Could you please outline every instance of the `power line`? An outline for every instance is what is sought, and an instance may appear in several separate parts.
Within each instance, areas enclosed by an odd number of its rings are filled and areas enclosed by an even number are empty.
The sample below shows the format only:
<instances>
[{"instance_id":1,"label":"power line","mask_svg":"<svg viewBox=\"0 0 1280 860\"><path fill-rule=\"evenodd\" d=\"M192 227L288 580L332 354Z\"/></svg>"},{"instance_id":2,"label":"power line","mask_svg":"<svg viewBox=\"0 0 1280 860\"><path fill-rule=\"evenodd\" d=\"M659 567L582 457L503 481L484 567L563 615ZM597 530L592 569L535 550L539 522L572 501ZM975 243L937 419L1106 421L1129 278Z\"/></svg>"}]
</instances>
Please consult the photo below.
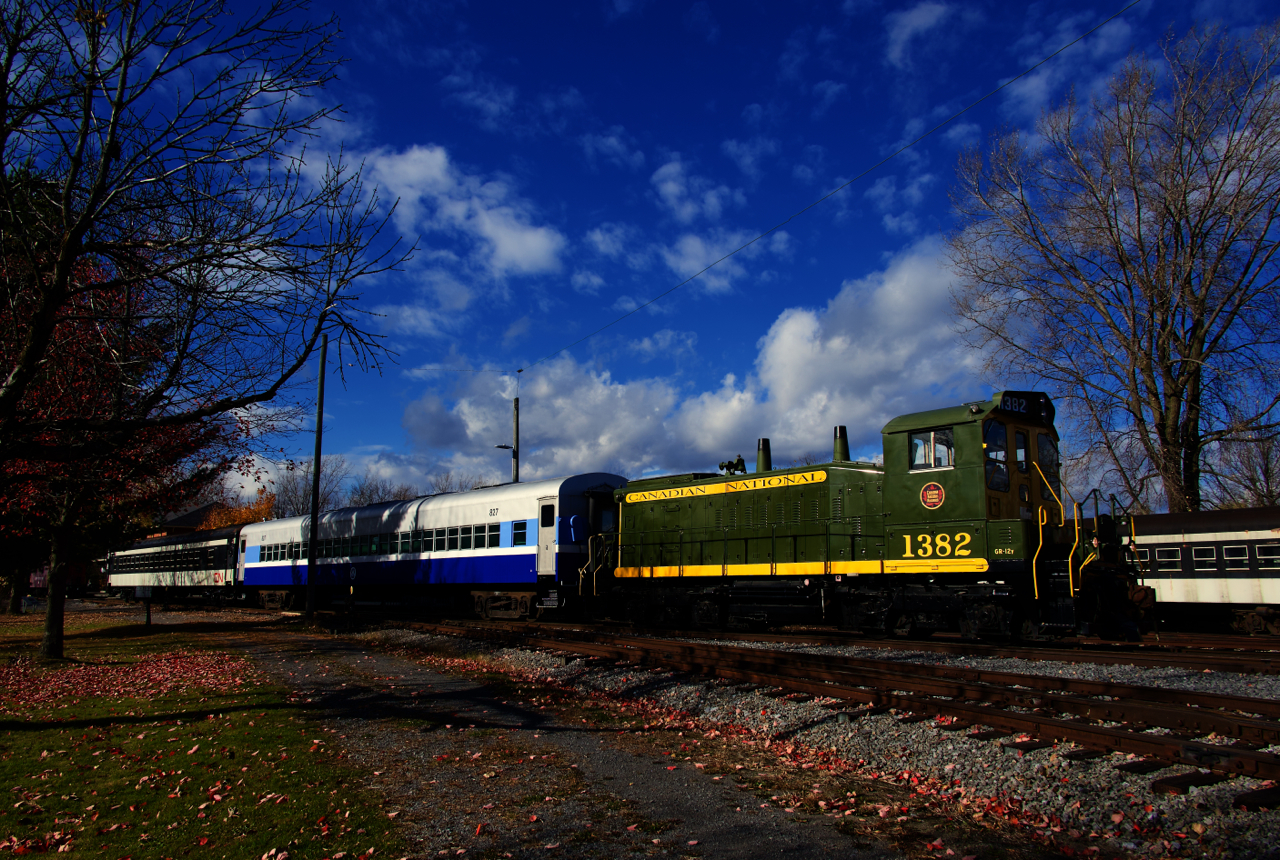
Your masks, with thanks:
<instances>
[{"instance_id":1,"label":"power line","mask_svg":"<svg viewBox=\"0 0 1280 860\"><path fill-rule=\"evenodd\" d=\"M540 358L517 372L534 367L592 338L691 282L706 272L780 229L836 194L868 175L1017 81L1033 72L1057 56L1133 8L1144 0L1133 0L1126 6L1012 78L987 93L853 177L789 216L782 221L711 263L692 275L661 293L579 339Z\"/></svg>"}]
</instances>

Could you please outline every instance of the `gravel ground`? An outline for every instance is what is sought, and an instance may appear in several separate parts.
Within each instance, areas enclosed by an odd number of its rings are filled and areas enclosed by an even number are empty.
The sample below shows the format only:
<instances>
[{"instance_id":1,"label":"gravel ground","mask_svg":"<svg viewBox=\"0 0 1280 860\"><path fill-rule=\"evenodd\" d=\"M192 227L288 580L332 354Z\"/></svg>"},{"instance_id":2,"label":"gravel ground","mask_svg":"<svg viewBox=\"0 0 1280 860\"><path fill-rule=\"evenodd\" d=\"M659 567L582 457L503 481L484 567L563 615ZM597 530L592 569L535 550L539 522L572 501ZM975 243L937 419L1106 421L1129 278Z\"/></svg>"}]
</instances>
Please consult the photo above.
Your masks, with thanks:
<instances>
[{"instance_id":1,"label":"gravel ground","mask_svg":"<svg viewBox=\"0 0 1280 860\"><path fill-rule=\"evenodd\" d=\"M1127 758L1118 754L1087 761L1069 761L1061 755L1073 747L1055 747L1022 754L1006 752L999 741L979 741L944 731L933 721L905 725L890 713L845 723L819 704L782 701L740 688L695 681L679 675L519 649L502 649L490 656L513 670L587 694L622 700L653 712L694 719L700 728L743 729L757 742L794 750L817 761L838 761L869 777L926 786L969 809L1010 820L1048 840L1084 842L1109 854L1243 858L1280 858L1280 811L1244 812L1231 808L1236 794L1269 784L1248 778L1235 778L1214 786L1195 787L1183 796L1157 795L1149 789L1155 778L1187 771L1183 766L1140 775L1114 769ZM901 662L932 661L1068 677L1080 677L1266 697L1280 694L1276 678L1131 667L964 658L905 652L892 655ZM405 645L432 639L403 631L385 631L369 637ZM802 649L831 653L852 653L866 649ZM874 657L888 656L876 648Z\"/></svg>"},{"instance_id":2,"label":"gravel ground","mask_svg":"<svg viewBox=\"0 0 1280 860\"><path fill-rule=\"evenodd\" d=\"M495 672L490 679L474 679L476 664L468 658L450 661L468 674L447 673L370 646L428 646L438 654L442 642L381 637L342 638L286 631L264 630L227 637L226 642L253 657L275 679L296 690L295 700L306 706L346 750L352 763L369 773L368 788L383 797L388 810L407 831L414 858L475 857L637 858L657 856L735 860L773 856L874 860L903 857L886 842L859 845L822 817L797 816L773 803L743 802L740 788L693 767L671 767L651 749L637 752L612 743L618 732L566 720L563 710L539 703L538 686L521 688ZM475 644L447 640L443 648L474 656Z\"/></svg>"},{"instance_id":3,"label":"gravel ground","mask_svg":"<svg viewBox=\"0 0 1280 860\"><path fill-rule=\"evenodd\" d=\"M779 700L745 687L613 663L390 629L343 637L265 629L223 637L227 645L252 653L276 679L291 686L369 775L369 783L410 834L414 857L740 857L788 856L1037 858L1066 855L1168 857L1280 858L1280 811L1240 812L1230 806L1235 795L1266 784L1240 777L1178 796L1153 794L1152 780L1188 769L1170 768L1142 775L1117 771L1122 755L1070 762L1065 745L1019 754L929 722L902 723L891 713L849 721L819 703ZM1280 680L1273 677L968 657L870 649L768 645L775 648L1093 679L1272 698L1280 695ZM157 622L244 622L237 612L153 614ZM561 690L557 701L536 690Z\"/></svg>"}]
</instances>

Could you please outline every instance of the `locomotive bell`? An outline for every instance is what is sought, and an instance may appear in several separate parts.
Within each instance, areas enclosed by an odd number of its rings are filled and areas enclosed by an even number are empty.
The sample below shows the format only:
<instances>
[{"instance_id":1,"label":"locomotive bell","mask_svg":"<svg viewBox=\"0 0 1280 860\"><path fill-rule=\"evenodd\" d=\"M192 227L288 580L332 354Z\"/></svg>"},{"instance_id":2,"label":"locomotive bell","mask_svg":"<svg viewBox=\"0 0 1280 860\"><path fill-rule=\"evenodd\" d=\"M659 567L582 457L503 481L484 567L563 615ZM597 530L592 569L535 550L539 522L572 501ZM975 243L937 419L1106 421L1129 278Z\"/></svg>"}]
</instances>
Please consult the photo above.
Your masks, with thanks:
<instances>
[{"instance_id":1,"label":"locomotive bell","mask_svg":"<svg viewBox=\"0 0 1280 860\"><path fill-rule=\"evenodd\" d=\"M770 442L769 438L759 438L758 443L756 472L758 473L772 470Z\"/></svg>"}]
</instances>

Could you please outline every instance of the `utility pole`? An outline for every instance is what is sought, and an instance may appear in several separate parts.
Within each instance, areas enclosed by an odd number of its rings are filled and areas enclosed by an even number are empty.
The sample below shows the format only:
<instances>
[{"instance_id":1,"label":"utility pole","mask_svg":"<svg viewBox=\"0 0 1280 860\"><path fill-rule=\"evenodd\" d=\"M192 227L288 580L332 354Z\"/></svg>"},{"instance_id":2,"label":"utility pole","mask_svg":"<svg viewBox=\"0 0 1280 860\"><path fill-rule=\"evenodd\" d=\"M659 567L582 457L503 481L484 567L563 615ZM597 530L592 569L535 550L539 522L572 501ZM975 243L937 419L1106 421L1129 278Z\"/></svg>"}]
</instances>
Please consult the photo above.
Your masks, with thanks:
<instances>
[{"instance_id":1,"label":"utility pole","mask_svg":"<svg viewBox=\"0 0 1280 860\"><path fill-rule=\"evenodd\" d=\"M515 379L515 396L513 400L513 441L511 445L495 445L494 447L500 449L509 449L512 453L512 483L519 483L519 405L520 375L524 369L517 369Z\"/></svg>"},{"instance_id":2,"label":"utility pole","mask_svg":"<svg viewBox=\"0 0 1280 860\"><path fill-rule=\"evenodd\" d=\"M327 355L328 333L322 335L318 375L318 388L316 412L310 519L308 542L306 586L306 618L314 620L317 600L317 588L316 579L318 546L318 522L320 502L320 486L322 451L322 432L325 377L327 366Z\"/></svg>"},{"instance_id":3,"label":"utility pole","mask_svg":"<svg viewBox=\"0 0 1280 860\"><path fill-rule=\"evenodd\" d=\"M512 452L512 483L519 483L519 398L517 395L513 402L513 445L495 445L495 448L502 449L510 449Z\"/></svg>"}]
</instances>

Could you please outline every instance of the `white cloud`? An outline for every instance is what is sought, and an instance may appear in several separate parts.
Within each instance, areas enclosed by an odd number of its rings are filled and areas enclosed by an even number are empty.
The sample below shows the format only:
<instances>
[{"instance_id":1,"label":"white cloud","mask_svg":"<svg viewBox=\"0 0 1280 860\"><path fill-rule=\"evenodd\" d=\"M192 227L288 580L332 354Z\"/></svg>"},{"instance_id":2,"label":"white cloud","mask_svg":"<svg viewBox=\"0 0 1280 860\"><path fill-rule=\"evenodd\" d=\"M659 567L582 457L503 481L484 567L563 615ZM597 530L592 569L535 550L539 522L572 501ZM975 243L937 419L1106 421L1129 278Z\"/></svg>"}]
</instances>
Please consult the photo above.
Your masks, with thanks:
<instances>
[{"instance_id":1,"label":"white cloud","mask_svg":"<svg viewBox=\"0 0 1280 860\"><path fill-rule=\"evenodd\" d=\"M523 316L514 322L504 331L503 338L503 343L504 347L509 347L514 342L522 338L531 328L532 324L531 319L527 316Z\"/></svg>"},{"instance_id":2,"label":"white cloud","mask_svg":"<svg viewBox=\"0 0 1280 860\"><path fill-rule=\"evenodd\" d=\"M749 458L757 437L770 437L777 464L806 453L828 452L833 425L848 425L854 451L866 457L879 452L881 426L896 415L958 403L982 396L972 374L977 359L961 346L952 330L948 295L949 273L942 265L942 238L934 236L918 241L895 256L883 270L845 282L823 308L787 308L759 340L753 373L726 375L714 388L685 396L663 377L622 381L564 356L525 374L521 392L522 474L531 478L602 469L633 477L652 472L713 469L716 463L740 453ZM477 373L462 381L450 407L436 395L426 394L406 412L404 422L409 435L425 449L451 448L453 464L491 463L495 475L507 464L493 460L492 445L509 433L512 386L506 377ZM628 345L637 355L678 355L694 349L693 333L665 329Z\"/></svg>"},{"instance_id":3,"label":"white cloud","mask_svg":"<svg viewBox=\"0 0 1280 860\"><path fill-rule=\"evenodd\" d=\"M961 122L950 125L943 135L944 139L956 146L966 147L976 144L980 137L981 127L975 123Z\"/></svg>"},{"instance_id":4,"label":"white cloud","mask_svg":"<svg viewBox=\"0 0 1280 860\"><path fill-rule=\"evenodd\" d=\"M813 115L820 118L847 90L847 85L830 80L824 80L814 85L814 91L819 100L813 110Z\"/></svg>"},{"instance_id":5,"label":"white cloud","mask_svg":"<svg viewBox=\"0 0 1280 860\"><path fill-rule=\"evenodd\" d=\"M541 365L536 372L527 373L521 389L521 477L531 479L606 469L630 476L660 465L671 446L663 436L662 422L676 404L676 391L664 380L615 381L608 372L597 372L566 357ZM436 395L426 395L405 413L404 423L410 437L426 448L453 447L451 463L462 468L491 462L500 467L509 465L509 460L495 459L492 445L510 438L512 389L507 378L478 374L464 381L452 407L446 410Z\"/></svg>"},{"instance_id":6,"label":"white cloud","mask_svg":"<svg viewBox=\"0 0 1280 860\"><path fill-rule=\"evenodd\" d=\"M760 163L764 157L776 154L779 149L779 143L775 140L758 136L749 141L741 141L734 139L725 140L720 147L725 155L731 159L746 176L756 180L760 175Z\"/></svg>"},{"instance_id":7,"label":"white cloud","mask_svg":"<svg viewBox=\"0 0 1280 860\"><path fill-rule=\"evenodd\" d=\"M941 265L941 240L936 236L919 241L896 256L884 270L846 283L824 309L793 308L783 312L760 342L755 375L739 383L734 379L683 404L676 421L686 437L699 427L709 428L708 435L734 440L744 448L753 436L771 436L775 455L794 456L828 444L832 425L849 425L855 446L876 447L879 428L892 416L971 397L973 357L964 352L952 330L948 296L949 274Z\"/></svg>"},{"instance_id":8,"label":"white cloud","mask_svg":"<svg viewBox=\"0 0 1280 860\"><path fill-rule=\"evenodd\" d=\"M778 76L780 80L799 81L802 77L802 67L808 57L809 53L805 45L806 32L802 29L797 31L788 39L778 60L779 70Z\"/></svg>"},{"instance_id":9,"label":"white cloud","mask_svg":"<svg viewBox=\"0 0 1280 860\"><path fill-rule=\"evenodd\" d=\"M554 227L535 224L538 214L532 202L518 196L508 178L497 176L490 178L465 173L453 165L445 148L432 145L415 145L403 151L378 150L366 156L366 171L387 197L400 200L396 213L397 228L410 235L422 231L445 231L471 238L473 245L473 261L495 277L559 271L565 239Z\"/></svg>"},{"instance_id":10,"label":"white cloud","mask_svg":"<svg viewBox=\"0 0 1280 860\"><path fill-rule=\"evenodd\" d=\"M607 222L587 232L586 237L587 242L600 254L608 257L615 258L623 254L629 242L633 241L637 232L633 226L611 222Z\"/></svg>"},{"instance_id":11,"label":"white cloud","mask_svg":"<svg viewBox=\"0 0 1280 860\"><path fill-rule=\"evenodd\" d=\"M705 38L707 42L714 44L718 41L720 34L720 29L708 4L705 0L697 0L690 8L684 17L684 23L687 30Z\"/></svg>"},{"instance_id":12,"label":"white cloud","mask_svg":"<svg viewBox=\"0 0 1280 860\"><path fill-rule=\"evenodd\" d=\"M500 130L504 122L514 113L518 97L518 91L515 87L490 78L477 69L482 59L480 53L475 47L462 47L455 49L438 49L429 53L428 60L437 65L446 65L452 68L440 81L441 86L450 91L449 99L477 113L481 126L489 130Z\"/></svg>"},{"instance_id":13,"label":"white cloud","mask_svg":"<svg viewBox=\"0 0 1280 860\"><path fill-rule=\"evenodd\" d=\"M638 14L649 0L606 0L603 4L606 20L611 22L634 13Z\"/></svg>"},{"instance_id":14,"label":"white cloud","mask_svg":"<svg viewBox=\"0 0 1280 860\"><path fill-rule=\"evenodd\" d=\"M657 169L650 178L661 206L666 209L681 223L688 224L700 216L712 221L718 220L727 206L744 206L747 200L741 189L731 189L724 184L716 185L706 178L688 173L685 165L677 152L668 162Z\"/></svg>"},{"instance_id":15,"label":"white cloud","mask_svg":"<svg viewBox=\"0 0 1280 860\"><path fill-rule=\"evenodd\" d=\"M753 238L751 232L716 230L704 235L685 233L672 245L662 249L661 254L665 264L680 278L688 278L720 259ZM695 282L711 294L729 290L733 279L747 274L741 262L760 253L760 248L758 243L747 248L701 275Z\"/></svg>"},{"instance_id":16,"label":"white cloud","mask_svg":"<svg viewBox=\"0 0 1280 860\"><path fill-rule=\"evenodd\" d=\"M927 189L934 184L936 178L932 174L924 173L911 178L904 187L899 189L896 176L886 176L879 179L864 193L864 197L873 201L882 212L898 208L918 206L923 200Z\"/></svg>"},{"instance_id":17,"label":"white cloud","mask_svg":"<svg viewBox=\"0 0 1280 860\"><path fill-rule=\"evenodd\" d=\"M605 282L603 278L594 272L586 270L579 270L574 272L571 278L571 284L576 292L588 295L596 295Z\"/></svg>"},{"instance_id":18,"label":"white cloud","mask_svg":"<svg viewBox=\"0 0 1280 860\"><path fill-rule=\"evenodd\" d=\"M677 331L670 329L663 329L638 341L631 341L628 348L639 355L642 361L649 361L655 358L663 358L672 359L693 357L697 340L697 333L690 331Z\"/></svg>"},{"instance_id":19,"label":"white cloud","mask_svg":"<svg viewBox=\"0 0 1280 860\"><path fill-rule=\"evenodd\" d=\"M882 225L888 233L896 235L912 235L918 232L920 227L918 217L910 211L898 214L886 213L882 216Z\"/></svg>"},{"instance_id":20,"label":"white cloud","mask_svg":"<svg viewBox=\"0 0 1280 860\"><path fill-rule=\"evenodd\" d=\"M1002 111L1021 123L1032 123L1071 87L1075 88L1079 102L1086 103L1090 95L1103 92L1109 80L1132 48L1132 28L1125 20L1118 19L1110 22L1081 42L1065 50L1051 62L1013 83L1003 91ZM1029 66L1073 41L1097 20L1091 13L1082 12L1061 18L1047 33L1035 32L1018 41L1019 60Z\"/></svg>"},{"instance_id":21,"label":"white cloud","mask_svg":"<svg viewBox=\"0 0 1280 860\"><path fill-rule=\"evenodd\" d=\"M903 69L909 62L907 51L911 40L938 26L951 10L947 4L930 0L924 0L908 10L891 13L885 16L885 26L887 34L886 59L889 64Z\"/></svg>"},{"instance_id":22,"label":"white cloud","mask_svg":"<svg viewBox=\"0 0 1280 860\"><path fill-rule=\"evenodd\" d=\"M390 333L433 337L440 334L442 314L421 305L411 304L402 305L381 305L374 308L374 313L382 315L382 328Z\"/></svg>"},{"instance_id":23,"label":"white cloud","mask_svg":"<svg viewBox=\"0 0 1280 860\"><path fill-rule=\"evenodd\" d=\"M596 158L602 158L618 166L634 170L642 167L646 159L622 126L613 126L604 134L587 133L580 137L579 141L589 161L594 165Z\"/></svg>"},{"instance_id":24,"label":"white cloud","mask_svg":"<svg viewBox=\"0 0 1280 860\"><path fill-rule=\"evenodd\" d=\"M792 174L794 178L807 184L813 183L826 172L825 153L825 148L819 145L807 145L803 153L803 161L794 165L792 169Z\"/></svg>"}]
</instances>

